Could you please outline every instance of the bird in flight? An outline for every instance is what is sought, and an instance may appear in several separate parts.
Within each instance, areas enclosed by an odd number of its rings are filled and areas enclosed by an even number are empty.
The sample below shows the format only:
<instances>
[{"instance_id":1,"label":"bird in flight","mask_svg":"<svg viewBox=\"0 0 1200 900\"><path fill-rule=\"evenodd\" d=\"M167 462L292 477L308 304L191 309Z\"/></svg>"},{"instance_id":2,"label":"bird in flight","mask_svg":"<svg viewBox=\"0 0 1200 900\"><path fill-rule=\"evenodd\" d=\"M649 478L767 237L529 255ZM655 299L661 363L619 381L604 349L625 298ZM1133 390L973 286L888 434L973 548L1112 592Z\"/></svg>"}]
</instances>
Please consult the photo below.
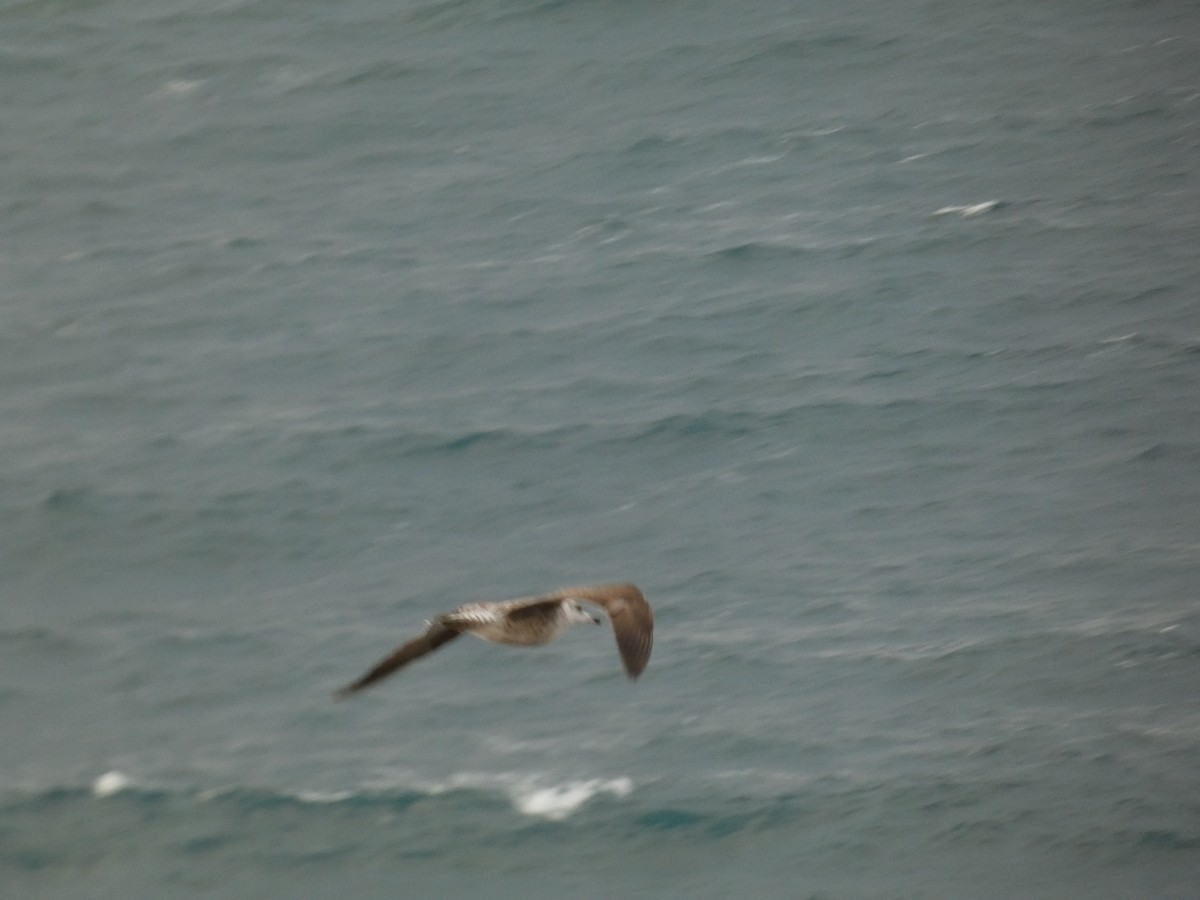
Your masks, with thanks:
<instances>
[{"instance_id":1,"label":"bird in flight","mask_svg":"<svg viewBox=\"0 0 1200 900\"><path fill-rule=\"evenodd\" d=\"M653 613L641 590L629 582L566 588L542 595L503 601L483 601L460 606L429 621L424 632L399 647L356 680L337 691L335 697L340 699L358 692L465 633L493 642L517 645L539 645L549 643L574 624L601 624L601 620L586 609L584 603L596 604L606 612L611 622L621 658L629 678L636 679L645 668L651 654L653 633Z\"/></svg>"}]
</instances>

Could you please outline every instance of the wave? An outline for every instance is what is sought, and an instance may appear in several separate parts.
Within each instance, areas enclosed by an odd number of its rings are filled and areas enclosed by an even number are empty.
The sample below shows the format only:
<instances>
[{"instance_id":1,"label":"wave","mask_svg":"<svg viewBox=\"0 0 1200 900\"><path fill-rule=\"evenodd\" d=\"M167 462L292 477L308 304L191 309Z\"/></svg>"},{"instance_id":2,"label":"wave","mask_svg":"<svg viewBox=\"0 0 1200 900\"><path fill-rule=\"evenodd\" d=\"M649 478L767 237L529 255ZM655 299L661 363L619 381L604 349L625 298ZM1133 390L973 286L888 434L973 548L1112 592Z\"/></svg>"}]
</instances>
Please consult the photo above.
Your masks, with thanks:
<instances>
[{"instance_id":1,"label":"wave","mask_svg":"<svg viewBox=\"0 0 1200 900\"><path fill-rule=\"evenodd\" d=\"M383 783L357 790L306 789L258 789L234 787L182 790L142 783L120 770L111 770L94 779L89 788L92 798L103 799L126 793L140 799L159 798L170 795L203 803L229 800L239 804L378 804L404 808L419 800L442 796L473 795L486 801L498 796L506 798L514 811L524 816L562 822L597 797L625 798L634 791L634 782L628 776L555 780L543 776L514 773L462 772L441 781L425 781L409 778L392 785ZM82 787L41 792L40 799L70 795L85 796ZM31 799L36 804L40 796L35 794Z\"/></svg>"},{"instance_id":2,"label":"wave","mask_svg":"<svg viewBox=\"0 0 1200 900\"><path fill-rule=\"evenodd\" d=\"M944 206L936 210L932 215L937 216L955 214L967 218L994 211L1003 205L1001 201L991 200L972 204Z\"/></svg>"},{"instance_id":3,"label":"wave","mask_svg":"<svg viewBox=\"0 0 1200 900\"><path fill-rule=\"evenodd\" d=\"M802 833L806 842L872 841L882 852L899 840L941 848L979 846L1007 839L1018 845L1035 832L1054 833L1057 847L1124 852L1141 846L1159 853L1200 848L1200 830L1162 803L1149 798L1131 818L1121 792L1098 793L1088 798L1089 816L1064 816L1043 797L1047 786L1032 767L1002 768L984 752L962 765L938 772L857 773L851 769L819 775L793 771L746 770L634 780L626 776L558 779L532 774L462 772L440 781L407 780L356 789L179 786L144 782L122 771L105 772L87 785L29 790L0 790L0 813L14 832L34 838L56 822L73 821L82 835L93 831L97 841L140 848L155 840L169 853L195 854L255 844L275 852L283 835L300 856L308 851L345 856L387 850L427 857L454 853L463 843L520 845L524 840L570 840L585 827L589 842L641 840L670 835L707 841L774 833L786 841ZM1110 775L1111 758L1098 754L1072 760L1070 781L1082 783ZM0 871L20 849L0 853ZM91 848L79 845L60 854L86 854Z\"/></svg>"}]
</instances>

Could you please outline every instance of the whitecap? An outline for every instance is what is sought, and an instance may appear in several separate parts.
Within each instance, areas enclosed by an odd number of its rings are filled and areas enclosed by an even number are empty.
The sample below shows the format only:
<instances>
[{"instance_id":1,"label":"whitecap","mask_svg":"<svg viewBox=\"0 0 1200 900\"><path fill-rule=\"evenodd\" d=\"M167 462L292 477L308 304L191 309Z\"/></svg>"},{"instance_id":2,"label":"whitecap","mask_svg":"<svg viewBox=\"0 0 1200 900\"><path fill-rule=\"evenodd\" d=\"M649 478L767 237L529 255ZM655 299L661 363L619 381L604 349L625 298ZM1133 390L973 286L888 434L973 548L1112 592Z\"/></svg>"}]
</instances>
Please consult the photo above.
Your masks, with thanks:
<instances>
[{"instance_id":1,"label":"whitecap","mask_svg":"<svg viewBox=\"0 0 1200 900\"><path fill-rule=\"evenodd\" d=\"M604 794L617 798L628 796L635 786L629 777L578 779L555 783L543 775L512 772L459 772L442 781L432 781L420 778L407 771L396 771L371 783L367 789L377 791L401 789L418 791L434 796L451 791L474 790L503 794L520 814L556 821L564 820L597 795Z\"/></svg>"},{"instance_id":2,"label":"whitecap","mask_svg":"<svg viewBox=\"0 0 1200 900\"><path fill-rule=\"evenodd\" d=\"M511 792L512 801L516 809L523 814L558 821L564 820L597 794L605 793L618 798L626 796L633 790L633 783L628 777L611 779L594 779L570 782L557 786L516 789Z\"/></svg>"},{"instance_id":3,"label":"whitecap","mask_svg":"<svg viewBox=\"0 0 1200 900\"><path fill-rule=\"evenodd\" d=\"M293 797L303 803L320 804L338 803L355 797L354 791L324 791L305 789L301 789L290 793Z\"/></svg>"},{"instance_id":4,"label":"whitecap","mask_svg":"<svg viewBox=\"0 0 1200 900\"><path fill-rule=\"evenodd\" d=\"M132 779L123 773L115 770L103 774L94 781L92 787L93 794L100 798L108 797L128 788L133 784Z\"/></svg>"},{"instance_id":5,"label":"whitecap","mask_svg":"<svg viewBox=\"0 0 1200 900\"><path fill-rule=\"evenodd\" d=\"M957 214L963 217L969 217L979 215L994 210L1000 205L1000 201L993 200L969 205L959 205L942 207L934 212L934 215L938 215Z\"/></svg>"}]
</instances>

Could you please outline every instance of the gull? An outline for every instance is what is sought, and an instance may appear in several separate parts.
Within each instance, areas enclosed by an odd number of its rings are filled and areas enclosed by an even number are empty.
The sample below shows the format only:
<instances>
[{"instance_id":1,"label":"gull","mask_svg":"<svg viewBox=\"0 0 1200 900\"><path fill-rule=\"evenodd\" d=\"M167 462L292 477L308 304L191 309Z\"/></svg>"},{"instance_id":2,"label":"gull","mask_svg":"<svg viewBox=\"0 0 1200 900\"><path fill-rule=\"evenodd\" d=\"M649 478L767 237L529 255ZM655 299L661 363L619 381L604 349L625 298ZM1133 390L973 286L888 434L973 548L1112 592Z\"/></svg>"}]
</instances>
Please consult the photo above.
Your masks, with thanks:
<instances>
[{"instance_id":1,"label":"gull","mask_svg":"<svg viewBox=\"0 0 1200 900\"><path fill-rule=\"evenodd\" d=\"M635 680L646 667L652 650L653 613L641 590L631 583L615 583L566 588L541 595L502 601L484 601L462 605L427 622L425 631L399 647L356 680L337 691L335 697L340 699L358 692L465 633L493 642L517 645L539 645L549 643L574 624L601 624L601 620L585 609L584 602L594 604L604 609L611 621L618 649L628 677Z\"/></svg>"}]
</instances>

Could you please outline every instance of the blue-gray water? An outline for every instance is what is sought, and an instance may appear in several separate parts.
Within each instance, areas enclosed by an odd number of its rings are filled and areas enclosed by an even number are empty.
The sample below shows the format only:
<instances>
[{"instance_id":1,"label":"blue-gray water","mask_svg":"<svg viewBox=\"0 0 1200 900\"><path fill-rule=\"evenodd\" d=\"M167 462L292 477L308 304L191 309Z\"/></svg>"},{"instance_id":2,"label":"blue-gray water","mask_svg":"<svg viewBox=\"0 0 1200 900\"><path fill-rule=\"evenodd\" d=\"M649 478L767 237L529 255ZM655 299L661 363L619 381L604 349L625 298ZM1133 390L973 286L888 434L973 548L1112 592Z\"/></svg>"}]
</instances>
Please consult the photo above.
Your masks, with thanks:
<instances>
[{"instance_id":1,"label":"blue-gray water","mask_svg":"<svg viewBox=\"0 0 1200 900\"><path fill-rule=\"evenodd\" d=\"M1192 2L865 2L536 0L27 0L0 8L0 894L5 897L924 898L1194 898L1200 872L1200 11ZM614 578L638 581L657 608L656 652L641 681L626 681L609 634L582 628L537 651L460 641L350 703L329 694L444 608Z\"/></svg>"}]
</instances>

